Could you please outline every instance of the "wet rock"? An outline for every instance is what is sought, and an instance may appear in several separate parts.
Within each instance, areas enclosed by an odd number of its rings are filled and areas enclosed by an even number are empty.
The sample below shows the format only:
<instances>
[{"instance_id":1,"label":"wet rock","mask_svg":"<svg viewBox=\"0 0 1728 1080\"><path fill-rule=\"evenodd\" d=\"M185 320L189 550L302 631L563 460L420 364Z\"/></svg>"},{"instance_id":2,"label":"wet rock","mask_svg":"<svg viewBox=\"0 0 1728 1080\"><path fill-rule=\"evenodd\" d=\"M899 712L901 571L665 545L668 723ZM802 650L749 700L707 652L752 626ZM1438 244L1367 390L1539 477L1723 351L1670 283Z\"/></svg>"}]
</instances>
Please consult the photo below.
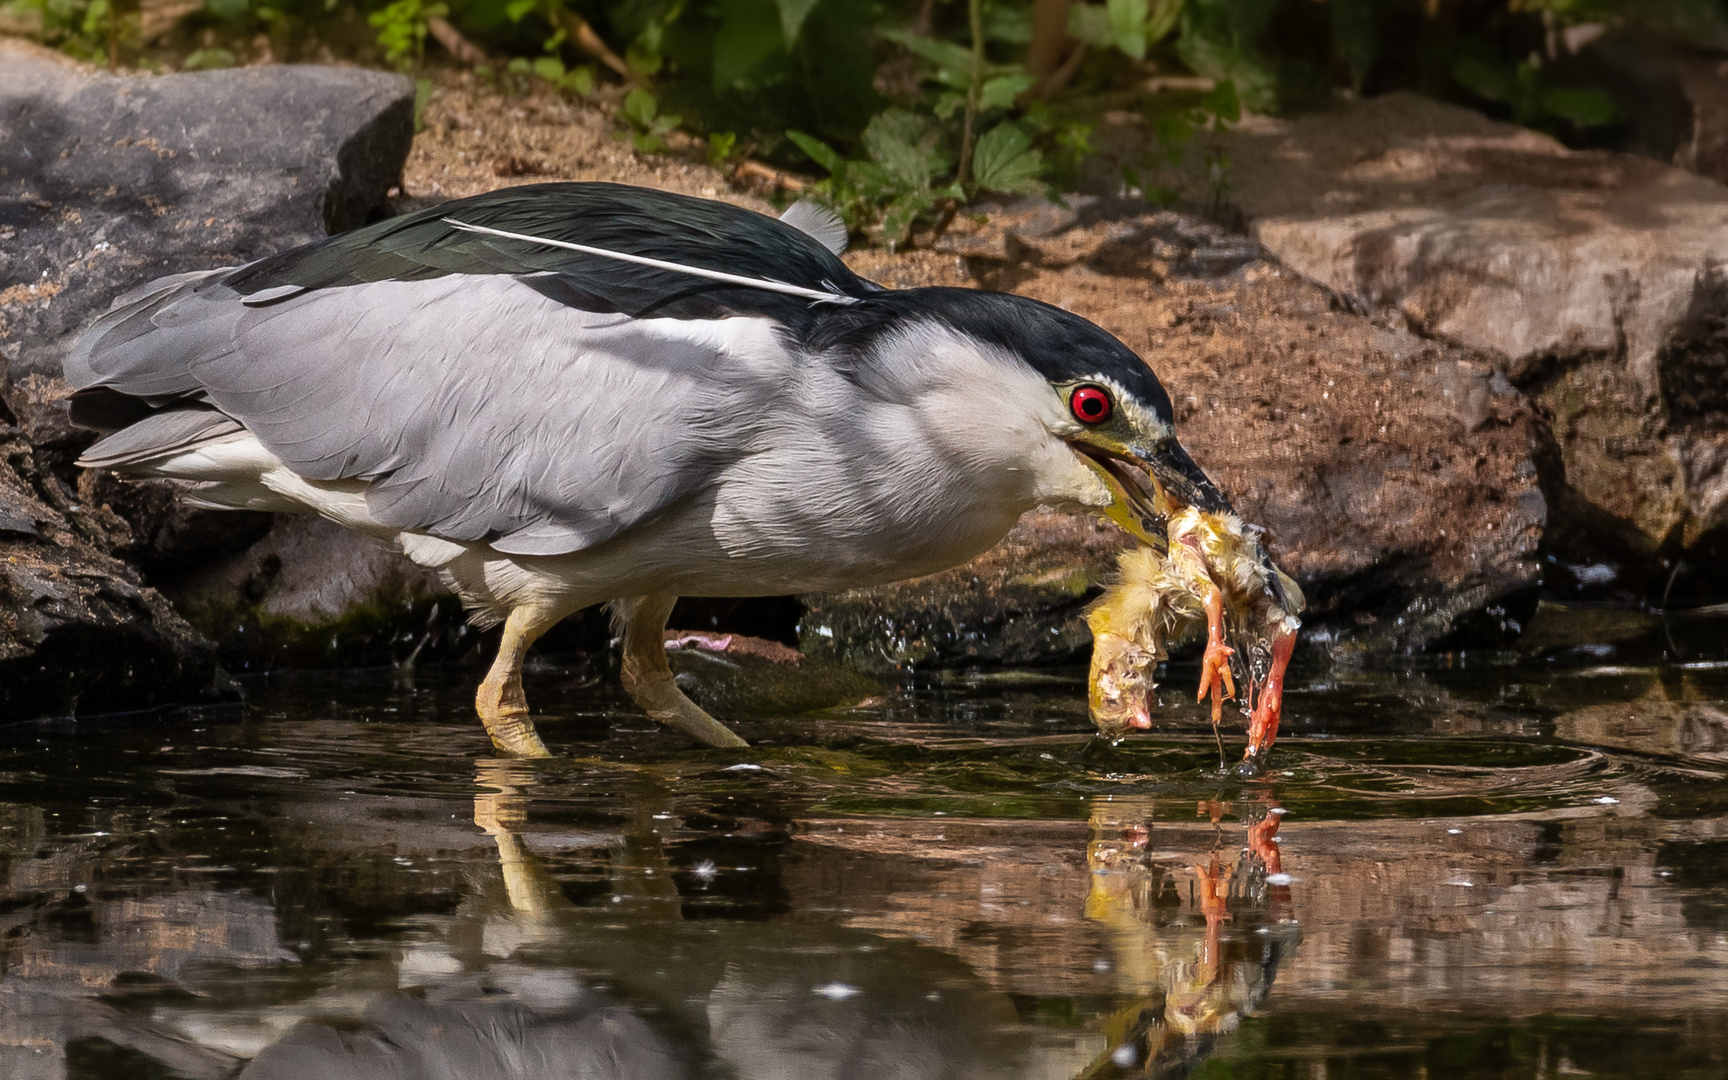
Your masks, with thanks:
<instances>
[{"instance_id":1,"label":"wet rock","mask_svg":"<svg viewBox=\"0 0 1728 1080\"><path fill-rule=\"evenodd\" d=\"M1633 752L1715 762L1728 761L1728 711L1707 700L1674 699L1664 688L1657 686L1638 699L1592 705L1560 715L1554 722L1554 737L1575 743Z\"/></svg>"},{"instance_id":2,"label":"wet rock","mask_svg":"<svg viewBox=\"0 0 1728 1080\"><path fill-rule=\"evenodd\" d=\"M1555 541L1640 564L1653 580L1659 555L1671 557L1728 525L1728 365L1721 312L1728 293L1728 189L1678 168L1633 155L1569 150L1542 135L1411 95L1394 94L1291 120L1248 119L1222 142L1231 161L1230 196L1252 235L1290 268L1336 291L1362 310L1392 311L1416 331L1486 356L1550 417L1558 452L1544 481L1555 515Z\"/></svg>"},{"instance_id":3,"label":"wet rock","mask_svg":"<svg viewBox=\"0 0 1728 1080\"><path fill-rule=\"evenodd\" d=\"M807 608L800 626L801 649L815 657L830 657L863 671L882 673L901 667L941 667L972 664L1006 665L1048 663L1082 656L1090 646L1090 633L1079 616L1127 539L1113 525L1091 518L1041 511L1027 515L999 545L963 566L928 577L874 587L802 597Z\"/></svg>"},{"instance_id":4,"label":"wet rock","mask_svg":"<svg viewBox=\"0 0 1728 1080\"><path fill-rule=\"evenodd\" d=\"M731 648L717 649L689 641L689 634L668 641L669 660L680 686L701 706L727 719L802 716L816 711L854 706L885 693L885 687L829 657L789 664L777 650L794 651L759 639L734 639Z\"/></svg>"},{"instance_id":5,"label":"wet rock","mask_svg":"<svg viewBox=\"0 0 1728 1080\"><path fill-rule=\"evenodd\" d=\"M1465 642L1503 642L1516 635L1533 604L1547 505L1537 478L1547 436L1529 402L1479 353L1434 341L1351 312L1331 294L1264 259L1188 260L1192 273L1164 277L1146 270L1172 234L1190 237L1189 251L1231 250L1230 235L1180 214L1144 215L1164 231L1141 232L1139 255L1108 242L1080 261L1054 267L974 258L975 282L1032 296L1093 319L1147 359L1172 396L1181 439L1249 520L1269 528L1275 557L1301 583L1309 599L1306 639L1350 651L1408 650ZM1079 615L1109 572L1126 537L1105 522L1042 512L1027 516L1000 546L963 567L916 581L806 598L801 647L875 672L906 665L1025 664L1079 659L1091 641Z\"/></svg>"},{"instance_id":6,"label":"wet rock","mask_svg":"<svg viewBox=\"0 0 1728 1080\"><path fill-rule=\"evenodd\" d=\"M109 553L126 533L125 524L108 511L83 505L53 474L40 466L22 433L0 408L0 722L38 717L138 710L166 704L216 700L232 689L217 665L214 648L179 617L159 593L143 584L137 571Z\"/></svg>"},{"instance_id":7,"label":"wet rock","mask_svg":"<svg viewBox=\"0 0 1728 1080\"><path fill-rule=\"evenodd\" d=\"M236 671L289 667L353 667L405 662L410 658L460 656L478 643L479 635L462 620L459 605L434 572L419 567L375 540L314 516L279 515L262 539L241 551L157 576L162 590L195 628L219 643L222 662Z\"/></svg>"},{"instance_id":8,"label":"wet rock","mask_svg":"<svg viewBox=\"0 0 1728 1080\"><path fill-rule=\"evenodd\" d=\"M10 359L13 380L31 401L52 402L61 359L78 332L118 294L163 274L234 265L362 224L383 212L387 190L398 181L412 136L414 88L405 77L374 72L307 66L276 66L161 76L115 77L0 45L0 242L8 256L0 266L0 351ZM38 445L72 437L47 409L23 420Z\"/></svg>"}]
</instances>

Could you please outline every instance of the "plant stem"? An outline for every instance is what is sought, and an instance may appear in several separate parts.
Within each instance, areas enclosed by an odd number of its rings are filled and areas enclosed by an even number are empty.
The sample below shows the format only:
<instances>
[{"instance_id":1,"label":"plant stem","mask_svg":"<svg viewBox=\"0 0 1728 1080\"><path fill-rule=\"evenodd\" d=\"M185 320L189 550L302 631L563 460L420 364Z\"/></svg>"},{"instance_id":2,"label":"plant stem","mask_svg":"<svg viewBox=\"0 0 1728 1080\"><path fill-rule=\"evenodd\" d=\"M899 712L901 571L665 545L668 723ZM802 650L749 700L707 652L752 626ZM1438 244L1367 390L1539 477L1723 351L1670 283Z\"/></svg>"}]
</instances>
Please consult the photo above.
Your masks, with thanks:
<instances>
[{"instance_id":1,"label":"plant stem","mask_svg":"<svg viewBox=\"0 0 1728 1080\"><path fill-rule=\"evenodd\" d=\"M957 182L963 190L970 187L972 162L975 140L975 128L984 70L984 39L982 23L982 0L969 0L969 17L971 33L971 61L959 163L956 176Z\"/></svg>"}]
</instances>

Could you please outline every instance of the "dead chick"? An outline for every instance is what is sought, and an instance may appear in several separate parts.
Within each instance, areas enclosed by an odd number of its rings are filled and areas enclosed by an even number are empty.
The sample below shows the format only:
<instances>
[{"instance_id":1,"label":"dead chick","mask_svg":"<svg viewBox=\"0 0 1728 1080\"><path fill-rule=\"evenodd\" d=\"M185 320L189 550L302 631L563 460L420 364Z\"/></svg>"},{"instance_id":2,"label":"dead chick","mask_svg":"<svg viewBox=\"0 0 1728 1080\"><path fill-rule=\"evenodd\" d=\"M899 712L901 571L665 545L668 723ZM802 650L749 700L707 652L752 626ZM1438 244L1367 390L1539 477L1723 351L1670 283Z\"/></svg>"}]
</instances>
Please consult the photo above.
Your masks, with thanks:
<instances>
[{"instance_id":1,"label":"dead chick","mask_svg":"<svg viewBox=\"0 0 1728 1080\"><path fill-rule=\"evenodd\" d=\"M1249 745L1244 761L1257 762L1274 741L1281 712L1283 683L1305 602L1297 584L1273 564L1258 540L1258 531L1232 513L1211 513L1188 507L1167 521L1168 552L1138 546L1119 556L1117 579L1087 613L1095 639L1090 682L1090 710L1099 729L1111 738L1151 725L1149 701L1157 662L1166 657L1168 648L1206 626L1207 636L1197 700L1212 696L1214 725L1221 720L1223 701L1236 697L1232 660L1239 650L1226 642L1233 638L1251 654L1243 657L1250 701Z\"/></svg>"}]
</instances>

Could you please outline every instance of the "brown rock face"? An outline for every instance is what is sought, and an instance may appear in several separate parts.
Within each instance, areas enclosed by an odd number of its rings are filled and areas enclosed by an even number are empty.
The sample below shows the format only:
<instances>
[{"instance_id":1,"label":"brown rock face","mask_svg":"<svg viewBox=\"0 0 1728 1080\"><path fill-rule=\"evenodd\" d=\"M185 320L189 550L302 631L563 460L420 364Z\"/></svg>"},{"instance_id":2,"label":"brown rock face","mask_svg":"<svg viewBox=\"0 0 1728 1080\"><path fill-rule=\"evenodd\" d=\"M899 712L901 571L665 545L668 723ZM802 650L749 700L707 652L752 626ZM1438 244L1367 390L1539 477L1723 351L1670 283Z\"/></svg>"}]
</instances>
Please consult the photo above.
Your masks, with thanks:
<instances>
[{"instance_id":1,"label":"brown rock face","mask_svg":"<svg viewBox=\"0 0 1728 1080\"><path fill-rule=\"evenodd\" d=\"M1290 268L1370 309L1395 310L1415 331L1477 351L1533 399L1550 419L1560 455L1544 482L1556 510L1555 544L1627 559L1654 576L1659 556L1675 556L1728 526L1728 398L1722 316L1728 255L1728 193L1716 182L1642 157L1568 150L1544 136L1410 95L1395 94L1292 120L1249 119L1224 141L1232 162L1231 195L1253 235Z\"/></svg>"},{"instance_id":2,"label":"brown rock face","mask_svg":"<svg viewBox=\"0 0 1728 1080\"><path fill-rule=\"evenodd\" d=\"M1097 322L1145 357L1172 395L1180 438L1247 519L1270 529L1272 551L1309 597L1309 638L1345 638L1360 648L1417 648L1453 635L1515 632L1516 615L1502 604L1537 584L1536 551L1547 517L1536 468L1545 433L1527 402L1482 356L1344 311L1330 294L1273 264L1242 238L1173 213L1105 217L1121 208L1079 200L1063 225L1055 208L1011 207L993 225L947 242L955 249L1017 253L1016 261L973 259L975 281L1062 306ZM956 570L912 582L809 598L802 642L808 651L836 647L860 664L1044 661L1083 653L1090 639L1076 617L1126 540L1110 526L1052 513L1030 514L999 548Z\"/></svg>"}]
</instances>

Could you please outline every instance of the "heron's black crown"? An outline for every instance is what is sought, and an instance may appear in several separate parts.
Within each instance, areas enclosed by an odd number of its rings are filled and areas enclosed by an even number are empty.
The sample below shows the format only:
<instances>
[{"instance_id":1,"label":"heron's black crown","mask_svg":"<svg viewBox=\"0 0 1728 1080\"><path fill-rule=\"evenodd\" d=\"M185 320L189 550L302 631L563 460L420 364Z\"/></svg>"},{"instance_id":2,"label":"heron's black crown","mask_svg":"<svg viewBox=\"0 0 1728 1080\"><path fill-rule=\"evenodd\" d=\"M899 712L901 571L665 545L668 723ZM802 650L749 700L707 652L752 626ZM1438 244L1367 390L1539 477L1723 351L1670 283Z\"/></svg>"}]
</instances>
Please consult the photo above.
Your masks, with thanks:
<instances>
[{"instance_id":1,"label":"heron's black crown","mask_svg":"<svg viewBox=\"0 0 1728 1080\"><path fill-rule=\"evenodd\" d=\"M825 312L820 322L808 332L805 346L823 352L863 351L879 337L919 321L939 322L970 338L1014 354L1055 385L1102 378L1113 381L1162 422L1173 423L1173 412L1168 395L1150 368L1136 354L1109 333L1084 318L1040 301L1005 293L952 287L930 287L879 292L868 297L865 302Z\"/></svg>"}]
</instances>

